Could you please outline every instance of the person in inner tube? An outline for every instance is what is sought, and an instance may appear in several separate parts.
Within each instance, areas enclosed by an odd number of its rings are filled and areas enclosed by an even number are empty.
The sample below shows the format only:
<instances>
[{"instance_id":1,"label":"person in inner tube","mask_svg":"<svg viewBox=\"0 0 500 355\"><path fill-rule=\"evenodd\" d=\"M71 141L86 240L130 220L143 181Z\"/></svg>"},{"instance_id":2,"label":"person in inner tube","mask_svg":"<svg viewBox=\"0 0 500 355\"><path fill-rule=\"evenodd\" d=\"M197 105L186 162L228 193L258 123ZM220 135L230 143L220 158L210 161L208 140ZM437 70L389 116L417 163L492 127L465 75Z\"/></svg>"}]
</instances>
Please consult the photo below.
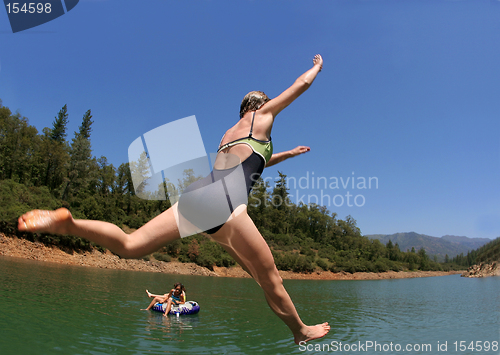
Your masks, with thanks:
<instances>
[{"instance_id":1,"label":"person in inner tube","mask_svg":"<svg viewBox=\"0 0 500 355\"><path fill-rule=\"evenodd\" d=\"M172 305L177 305L184 304L186 301L185 288L183 284L178 282L179 283L174 284L174 288L167 294L161 295L157 295L153 294L146 290L149 298L154 298L150 304L147 308L142 310L149 310L157 303L167 304L164 314L166 317L169 313Z\"/></svg>"}]
</instances>

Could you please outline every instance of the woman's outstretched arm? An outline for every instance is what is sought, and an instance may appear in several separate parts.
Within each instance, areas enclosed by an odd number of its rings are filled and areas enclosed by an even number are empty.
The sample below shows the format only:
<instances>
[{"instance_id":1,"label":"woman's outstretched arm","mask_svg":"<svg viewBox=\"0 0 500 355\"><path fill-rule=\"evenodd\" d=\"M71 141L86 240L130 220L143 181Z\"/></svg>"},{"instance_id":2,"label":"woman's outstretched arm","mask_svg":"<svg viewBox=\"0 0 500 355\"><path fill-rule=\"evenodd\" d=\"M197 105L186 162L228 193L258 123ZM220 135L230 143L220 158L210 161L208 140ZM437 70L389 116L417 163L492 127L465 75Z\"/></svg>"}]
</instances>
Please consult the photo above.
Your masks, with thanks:
<instances>
[{"instance_id":1,"label":"woman's outstretched arm","mask_svg":"<svg viewBox=\"0 0 500 355\"><path fill-rule=\"evenodd\" d=\"M279 163L287 159L307 152L310 151L310 148L306 146L297 146L297 147L291 150L273 154L270 160L267 162L266 167L268 167Z\"/></svg>"},{"instance_id":2,"label":"woman's outstretched arm","mask_svg":"<svg viewBox=\"0 0 500 355\"><path fill-rule=\"evenodd\" d=\"M321 71L323 64L323 60L320 54L316 54L313 60L313 67L298 77L292 86L287 89L278 96L268 102L260 109L262 114L271 113L274 117L291 103L310 87L317 75Z\"/></svg>"}]
</instances>

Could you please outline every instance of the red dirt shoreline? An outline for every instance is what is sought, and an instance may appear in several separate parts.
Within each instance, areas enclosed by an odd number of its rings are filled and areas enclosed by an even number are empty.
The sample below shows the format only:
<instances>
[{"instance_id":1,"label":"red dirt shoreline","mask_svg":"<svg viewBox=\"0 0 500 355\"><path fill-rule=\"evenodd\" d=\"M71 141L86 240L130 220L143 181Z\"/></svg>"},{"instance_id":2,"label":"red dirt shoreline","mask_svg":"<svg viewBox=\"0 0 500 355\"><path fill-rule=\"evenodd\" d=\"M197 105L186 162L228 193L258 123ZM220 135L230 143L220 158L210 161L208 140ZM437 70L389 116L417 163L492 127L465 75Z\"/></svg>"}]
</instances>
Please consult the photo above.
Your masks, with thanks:
<instances>
[{"instance_id":1,"label":"red dirt shoreline","mask_svg":"<svg viewBox=\"0 0 500 355\"><path fill-rule=\"evenodd\" d=\"M112 269L165 273L170 274L249 278L250 276L239 266L230 268L214 267L214 272L208 269L192 263L181 263L176 261L164 262L153 260L149 261L132 259L122 259L108 251L104 253L94 250L90 252L77 253L77 252L68 253L54 246L50 247L38 242L33 242L15 237L8 237L0 232L0 256L5 256L71 265ZM328 271L319 271L307 274L287 271L280 271L280 275L284 279L317 280L366 280L393 279L440 276L455 274L460 274L464 271L443 272L435 271L422 271L371 273L360 272L352 274L344 272L336 273Z\"/></svg>"}]
</instances>

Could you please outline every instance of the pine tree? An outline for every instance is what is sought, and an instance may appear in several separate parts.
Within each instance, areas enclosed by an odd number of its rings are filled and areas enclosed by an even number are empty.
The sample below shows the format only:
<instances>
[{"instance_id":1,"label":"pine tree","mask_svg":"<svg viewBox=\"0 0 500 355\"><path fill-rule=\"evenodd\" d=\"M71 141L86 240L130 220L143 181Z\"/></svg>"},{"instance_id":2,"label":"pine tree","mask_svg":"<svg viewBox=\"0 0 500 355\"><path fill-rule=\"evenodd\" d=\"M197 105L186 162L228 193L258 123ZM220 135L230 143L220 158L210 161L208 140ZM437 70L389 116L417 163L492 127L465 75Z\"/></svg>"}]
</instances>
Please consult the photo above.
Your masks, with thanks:
<instances>
[{"instance_id":1,"label":"pine tree","mask_svg":"<svg viewBox=\"0 0 500 355\"><path fill-rule=\"evenodd\" d=\"M142 152L140 156L138 161L133 161L129 164L131 176L135 190L135 194L141 198L147 198L147 189L151 175L151 170L149 164L149 160L146 152Z\"/></svg>"},{"instance_id":2,"label":"pine tree","mask_svg":"<svg viewBox=\"0 0 500 355\"><path fill-rule=\"evenodd\" d=\"M130 163L123 163L118 167L114 194L115 194L117 201L118 207L125 210L127 215L130 214L132 208L131 204L131 200L135 193L130 167Z\"/></svg>"},{"instance_id":3,"label":"pine tree","mask_svg":"<svg viewBox=\"0 0 500 355\"><path fill-rule=\"evenodd\" d=\"M91 126L93 122L91 112L89 109L83 116L82 123L79 127L79 131L75 132L75 136L72 141L69 151L70 156L68 172L65 181L65 187L62 196L62 200L67 200L69 196L76 196L82 189L87 188L90 181L92 178L91 171L97 171L96 163L92 158L92 154L90 138Z\"/></svg>"},{"instance_id":4,"label":"pine tree","mask_svg":"<svg viewBox=\"0 0 500 355\"><path fill-rule=\"evenodd\" d=\"M65 104L61 109L58 114L53 123L53 127L50 132L50 139L55 142L64 143L66 135L66 131L68 120L67 105Z\"/></svg>"},{"instance_id":5,"label":"pine tree","mask_svg":"<svg viewBox=\"0 0 500 355\"><path fill-rule=\"evenodd\" d=\"M67 143L65 139L68 120L67 105L64 105L54 120L52 129L44 129L45 136L42 142L42 157L44 157L46 165L45 172L45 180L44 185L48 186L50 190L54 192L58 188L60 187L64 180L66 166L68 159L67 151L68 151Z\"/></svg>"},{"instance_id":6,"label":"pine tree","mask_svg":"<svg viewBox=\"0 0 500 355\"><path fill-rule=\"evenodd\" d=\"M108 165L107 158L103 156L96 160L99 166L97 178L97 189L99 193L103 196L107 196L111 194L116 188L115 179L116 174L116 170L112 164Z\"/></svg>"},{"instance_id":7,"label":"pine tree","mask_svg":"<svg viewBox=\"0 0 500 355\"><path fill-rule=\"evenodd\" d=\"M269 195L267 191L269 187L269 183L264 181L260 176L259 178L255 183L252 190L248 200L248 214L252 219L259 230L268 229L268 219L266 214L268 210L266 207L270 205L269 199Z\"/></svg>"},{"instance_id":8,"label":"pine tree","mask_svg":"<svg viewBox=\"0 0 500 355\"><path fill-rule=\"evenodd\" d=\"M278 171L279 177L277 181L275 181L275 186L272 191L271 196L271 204L273 208L272 213L272 217L273 226L271 230L273 233L280 234L285 234L289 232L290 223L289 219L290 215L290 202L288 190L286 182L286 175Z\"/></svg>"}]
</instances>

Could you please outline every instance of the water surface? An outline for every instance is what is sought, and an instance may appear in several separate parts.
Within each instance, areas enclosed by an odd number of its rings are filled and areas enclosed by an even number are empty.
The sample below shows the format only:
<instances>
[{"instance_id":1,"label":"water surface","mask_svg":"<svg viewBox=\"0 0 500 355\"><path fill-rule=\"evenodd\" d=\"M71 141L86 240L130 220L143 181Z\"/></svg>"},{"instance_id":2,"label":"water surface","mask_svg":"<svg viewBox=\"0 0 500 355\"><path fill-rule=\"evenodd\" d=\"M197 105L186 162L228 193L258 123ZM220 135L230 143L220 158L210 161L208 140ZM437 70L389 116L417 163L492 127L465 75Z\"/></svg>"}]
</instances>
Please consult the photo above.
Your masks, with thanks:
<instances>
[{"instance_id":1,"label":"water surface","mask_svg":"<svg viewBox=\"0 0 500 355\"><path fill-rule=\"evenodd\" d=\"M311 324L328 321L333 328L326 337L311 344L308 348L295 345L287 328L270 310L260 289L252 279L241 279L175 275L69 266L4 257L0 257L0 354L253 354L260 352L267 354L313 354L340 353L397 354L403 352L414 354L436 354L439 346L447 345L447 354L499 354L500 351L455 350L454 342L491 342L500 340L500 277L478 279L462 278L457 275L414 279L356 281L319 281L285 280L285 285L305 322ZM200 302L201 312L194 316L164 317L160 313L139 311L150 303L144 289L156 293L167 292L177 280L187 287L187 299ZM411 345L411 351L395 351L396 343L403 347ZM339 344L349 347L349 351L340 351ZM369 343L380 348L366 348ZM366 345L360 349L352 351L358 345Z\"/></svg>"}]
</instances>

